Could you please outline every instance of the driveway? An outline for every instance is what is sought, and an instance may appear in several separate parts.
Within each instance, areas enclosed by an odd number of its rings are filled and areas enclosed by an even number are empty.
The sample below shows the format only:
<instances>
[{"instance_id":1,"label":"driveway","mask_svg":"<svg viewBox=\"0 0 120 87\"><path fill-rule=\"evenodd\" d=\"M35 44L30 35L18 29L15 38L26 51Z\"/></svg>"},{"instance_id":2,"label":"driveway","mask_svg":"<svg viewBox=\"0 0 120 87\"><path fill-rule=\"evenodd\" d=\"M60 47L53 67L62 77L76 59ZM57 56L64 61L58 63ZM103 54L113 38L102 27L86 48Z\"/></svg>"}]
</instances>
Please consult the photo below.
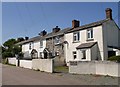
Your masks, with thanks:
<instances>
[{"instance_id":1,"label":"driveway","mask_svg":"<svg viewBox=\"0 0 120 87\"><path fill-rule=\"evenodd\" d=\"M48 73L37 71L31 70L18 67L14 66L4 65L2 67L2 85L118 85L118 78L106 76L92 75L78 75L74 74L62 73L52 73L54 74Z\"/></svg>"}]
</instances>

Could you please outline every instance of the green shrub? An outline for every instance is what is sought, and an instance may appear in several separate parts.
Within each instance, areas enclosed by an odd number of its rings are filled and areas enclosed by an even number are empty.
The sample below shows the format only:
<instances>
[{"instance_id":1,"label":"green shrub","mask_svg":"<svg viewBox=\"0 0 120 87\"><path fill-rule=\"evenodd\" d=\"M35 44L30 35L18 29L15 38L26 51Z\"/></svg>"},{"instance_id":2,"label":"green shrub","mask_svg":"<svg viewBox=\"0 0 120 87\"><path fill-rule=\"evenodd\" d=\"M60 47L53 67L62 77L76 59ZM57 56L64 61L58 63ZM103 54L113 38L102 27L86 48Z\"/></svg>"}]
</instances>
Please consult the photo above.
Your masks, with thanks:
<instances>
[{"instance_id":1,"label":"green shrub","mask_svg":"<svg viewBox=\"0 0 120 87\"><path fill-rule=\"evenodd\" d=\"M8 59L6 58L7 59L2 59L2 64L8 64Z\"/></svg>"},{"instance_id":2,"label":"green shrub","mask_svg":"<svg viewBox=\"0 0 120 87\"><path fill-rule=\"evenodd\" d=\"M108 60L111 61L119 62L120 64L120 56L111 56L113 57L109 57Z\"/></svg>"}]
</instances>

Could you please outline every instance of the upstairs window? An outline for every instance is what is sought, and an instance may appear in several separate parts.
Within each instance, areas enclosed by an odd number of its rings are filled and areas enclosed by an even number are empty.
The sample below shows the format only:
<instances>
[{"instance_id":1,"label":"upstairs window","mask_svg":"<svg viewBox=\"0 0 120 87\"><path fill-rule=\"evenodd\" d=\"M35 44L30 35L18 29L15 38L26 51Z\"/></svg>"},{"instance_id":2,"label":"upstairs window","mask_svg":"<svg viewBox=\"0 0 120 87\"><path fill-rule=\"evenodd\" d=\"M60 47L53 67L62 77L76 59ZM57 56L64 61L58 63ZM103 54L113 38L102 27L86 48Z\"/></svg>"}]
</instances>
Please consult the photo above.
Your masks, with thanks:
<instances>
[{"instance_id":1,"label":"upstairs window","mask_svg":"<svg viewBox=\"0 0 120 87\"><path fill-rule=\"evenodd\" d=\"M73 58L76 59L77 58L77 54L76 51L73 51Z\"/></svg>"},{"instance_id":2,"label":"upstairs window","mask_svg":"<svg viewBox=\"0 0 120 87\"><path fill-rule=\"evenodd\" d=\"M74 34L73 32L73 42L76 42L80 40L80 33L79 32L75 32Z\"/></svg>"},{"instance_id":3,"label":"upstairs window","mask_svg":"<svg viewBox=\"0 0 120 87\"><path fill-rule=\"evenodd\" d=\"M31 41L29 44L29 50L33 49L32 48L33 43Z\"/></svg>"},{"instance_id":4,"label":"upstairs window","mask_svg":"<svg viewBox=\"0 0 120 87\"><path fill-rule=\"evenodd\" d=\"M41 40L40 43L40 48L43 48L43 40Z\"/></svg>"},{"instance_id":5,"label":"upstairs window","mask_svg":"<svg viewBox=\"0 0 120 87\"><path fill-rule=\"evenodd\" d=\"M60 42L60 37L58 35L57 38L56 36L54 40L55 44L59 44Z\"/></svg>"},{"instance_id":6,"label":"upstairs window","mask_svg":"<svg viewBox=\"0 0 120 87\"><path fill-rule=\"evenodd\" d=\"M93 39L93 29L89 29L91 30L87 30L87 39L90 40L88 39Z\"/></svg>"}]
</instances>

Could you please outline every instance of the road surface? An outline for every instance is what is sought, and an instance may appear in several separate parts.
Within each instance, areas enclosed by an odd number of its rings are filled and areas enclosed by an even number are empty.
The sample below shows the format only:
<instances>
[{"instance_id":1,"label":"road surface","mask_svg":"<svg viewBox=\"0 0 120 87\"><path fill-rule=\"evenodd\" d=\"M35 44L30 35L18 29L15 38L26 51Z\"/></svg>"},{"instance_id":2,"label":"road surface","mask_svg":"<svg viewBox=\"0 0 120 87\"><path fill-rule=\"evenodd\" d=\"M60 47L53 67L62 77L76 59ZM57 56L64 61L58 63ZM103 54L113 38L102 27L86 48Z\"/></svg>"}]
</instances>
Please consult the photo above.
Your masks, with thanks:
<instances>
[{"instance_id":1,"label":"road surface","mask_svg":"<svg viewBox=\"0 0 120 87\"><path fill-rule=\"evenodd\" d=\"M118 78L105 76L89 75L79 75L64 73L52 73L54 74L42 72L38 71L30 70L31 69L26 69L14 66L4 65L2 65L2 85L118 85Z\"/></svg>"}]
</instances>

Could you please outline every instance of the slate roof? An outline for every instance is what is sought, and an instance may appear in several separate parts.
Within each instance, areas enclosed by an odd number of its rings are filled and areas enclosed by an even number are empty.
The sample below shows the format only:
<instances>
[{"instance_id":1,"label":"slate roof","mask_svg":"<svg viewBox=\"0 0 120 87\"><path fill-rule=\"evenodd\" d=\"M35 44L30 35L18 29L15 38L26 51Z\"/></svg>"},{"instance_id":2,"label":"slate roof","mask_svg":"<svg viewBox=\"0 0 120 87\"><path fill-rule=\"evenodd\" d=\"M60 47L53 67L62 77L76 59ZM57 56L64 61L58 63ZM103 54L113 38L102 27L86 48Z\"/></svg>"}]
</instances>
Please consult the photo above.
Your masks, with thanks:
<instances>
[{"instance_id":1,"label":"slate roof","mask_svg":"<svg viewBox=\"0 0 120 87\"><path fill-rule=\"evenodd\" d=\"M53 32L49 33L44 36L40 37L42 36L37 36L24 41L18 43L15 45L21 45L26 43L40 40L53 37L60 35L63 35L65 32L70 30L72 28L66 28L64 29L63 29L55 33Z\"/></svg>"},{"instance_id":2,"label":"slate roof","mask_svg":"<svg viewBox=\"0 0 120 87\"><path fill-rule=\"evenodd\" d=\"M29 39L30 40L26 40L18 43L16 44L19 45L21 44L21 45L29 42L36 41L43 39L54 37L59 35L63 35L64 33L68 33L81 30L93 27L101 25L109 20L110 19L105 19L103 20L102 20L88 24L84 25L81 26L73 29L74 28L66 28L59 31L55 33L53 32L49 33L46 35L42 37L41 36L37 36Z\"/></svg>"},{"instance_id":3,"label":"slate roof","mask_svg":"<svg viewBox=\"0 0 120 87\"><path fill-rule=\"evenodd\" d=\"M88 43L84 43L80 44L77 48L76 46L76 49L80 49L89 48L93 47L97 42L92 42Z\"/></svg>"},{"instance_id":4,"label":"slate roof","mask_svg":"<svg viewBox=\"0 0 120 87\"><path fill-rule=\"evenodd\" d=\"M64 29L63 29L55 33L53 32L47 34L45 38L49 38L54 37L59 35L63 35L63 34L71 29L72 28L66 28Z\"/></svg>"},{"instance_id":5,"label":"slate roof","mask_svg":"<svg viewBox=\"0 0 120 87\"><path fill-rule=\"evenodd\" d=\"M80 26L81 27L74 28L64 33L71 33L72 32L81 30L86 29L97 26L101 25L106 22L110 20L109 19L106 19L102 20L88 24Z\"/></svg>"}]
</instances>

